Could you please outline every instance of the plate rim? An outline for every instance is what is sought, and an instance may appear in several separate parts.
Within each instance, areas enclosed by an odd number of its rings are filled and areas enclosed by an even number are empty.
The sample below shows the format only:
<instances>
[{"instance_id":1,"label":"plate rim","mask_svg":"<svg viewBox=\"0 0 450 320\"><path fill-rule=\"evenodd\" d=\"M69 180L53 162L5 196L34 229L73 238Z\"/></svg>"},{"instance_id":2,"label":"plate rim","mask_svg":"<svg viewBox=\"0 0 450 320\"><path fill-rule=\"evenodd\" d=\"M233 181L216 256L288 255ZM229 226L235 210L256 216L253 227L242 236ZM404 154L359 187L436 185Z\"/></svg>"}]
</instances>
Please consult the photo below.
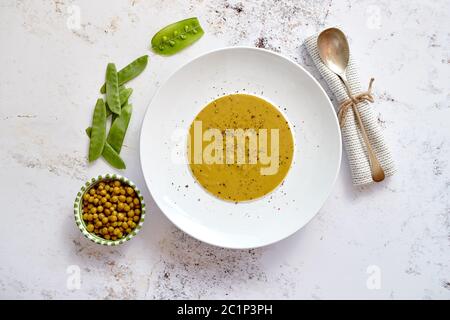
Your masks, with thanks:
<instances>
[{"instance_id":1,"label":"plate rim","mask_svg":"<svg viewBox=\"0 0 450 320\"><path fill-rule=\"evenodd\" d=\"M255 249L268 246L284 240L295 234L309 224L317 215L330 196L335 186L340 170L342 162L342 136L338 118L334 107L328 95L325 90L316 78L307 70L301 65L289 57L277 52L262 48L247 46L230 46L213 49L196 56L180 66L166 78L166 79L157 89L150 100L148 104L141 123L139 138L139 160L143 178L146 186L154 202L167 219L180 230L197 240L210 245L221 248L241 250ZM305 73L318 87L328 103L328 105L332 112L334 121L339 132L338 143L339 144L338 161L335 173L328 193L323 202L315 213L307 220L305 224L296 230L276 240L271 240L256 246L231 246L219 244L203 239L185 230L181 227L162 209L161 200L157 200L154 196L150 184L147 180L144 171L142 157L143 157L142 148L142 140L144 124L151 109L151 105L154 99L161 91L174 75L191 63L208 55L222 51L237 50L241 49L259 52L261 52L279 57L286 60Z\"/></svg>"}]
</instances>

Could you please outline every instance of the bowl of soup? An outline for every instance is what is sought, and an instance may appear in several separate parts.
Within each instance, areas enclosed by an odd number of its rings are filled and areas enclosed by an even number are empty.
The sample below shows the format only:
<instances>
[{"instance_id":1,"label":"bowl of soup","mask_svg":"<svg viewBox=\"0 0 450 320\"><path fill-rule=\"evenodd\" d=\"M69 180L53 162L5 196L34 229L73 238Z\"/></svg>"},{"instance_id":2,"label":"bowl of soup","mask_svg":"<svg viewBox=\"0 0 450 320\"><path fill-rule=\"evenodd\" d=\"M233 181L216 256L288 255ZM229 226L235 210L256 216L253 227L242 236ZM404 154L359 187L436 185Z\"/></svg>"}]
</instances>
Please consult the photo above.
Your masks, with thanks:
<instances>
[{"instance_id":1,"label":"bowl of soup","mask_svg":"<svg viewBox=\"0 0 450 320\"><path fill-rule=\"evenodd\" d=\"M176 226L197 239L217 246L242 249L264 246L284 239L302 228L315 216L331 192L339 169L342 150L339 125L331 102L318 82L302 67L284 56L267 50L243 47L232 47L213 51L194 59L176 71L158 91L150 103L143 122L140 139L141 165L146 183L158 207Z\"/></svg>"}]
</instances>

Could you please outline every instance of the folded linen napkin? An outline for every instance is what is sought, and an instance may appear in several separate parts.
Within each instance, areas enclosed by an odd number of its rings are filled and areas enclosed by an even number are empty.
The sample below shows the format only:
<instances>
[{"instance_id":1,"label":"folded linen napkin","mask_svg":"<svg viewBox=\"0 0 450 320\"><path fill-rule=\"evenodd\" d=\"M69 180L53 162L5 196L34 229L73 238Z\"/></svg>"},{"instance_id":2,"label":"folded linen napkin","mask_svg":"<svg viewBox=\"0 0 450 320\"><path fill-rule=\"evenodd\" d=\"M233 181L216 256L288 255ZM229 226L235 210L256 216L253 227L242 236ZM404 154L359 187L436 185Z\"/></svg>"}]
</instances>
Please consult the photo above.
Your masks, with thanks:
<instances>
[{"instance_id":1,"label":"folded linen napkin","mask_svg":"<svg viewBox=\"0 0 450 320\"><path fill-rule=\"evenodd\" d=\"M371 174L370 165L366 147L359 127L353 111L351 109L346 113L345 122L341 128L343 141L350 166L353 183L355 185L363 185L373 182ZM372 106L368 102L364 101L357 104L363 123L372 147L387 177L395 174L395 166L390 152L386 144ZM317 44L318 34L305 39L305 45L309 54L320 73L337 99L338 107L343 102L349 98L344 86L338 77L324 65L319 55ZM361 93L367 89L362 89L356 66L351 55L347 71L347 79L352 92L355 96ZM366 86L369 82L368 78Z\"/></svg>"}]
</instances>

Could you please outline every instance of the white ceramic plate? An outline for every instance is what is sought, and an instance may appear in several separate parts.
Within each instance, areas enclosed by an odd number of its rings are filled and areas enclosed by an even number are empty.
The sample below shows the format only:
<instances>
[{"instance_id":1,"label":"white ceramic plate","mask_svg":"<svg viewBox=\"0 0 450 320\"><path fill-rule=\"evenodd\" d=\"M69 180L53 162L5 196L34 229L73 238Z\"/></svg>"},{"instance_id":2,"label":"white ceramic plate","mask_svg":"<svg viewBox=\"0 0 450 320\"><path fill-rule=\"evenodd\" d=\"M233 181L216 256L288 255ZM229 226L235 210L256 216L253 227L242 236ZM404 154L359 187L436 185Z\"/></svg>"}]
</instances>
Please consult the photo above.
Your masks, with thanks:
<instances>
[{"instance_id":1,"label":"white ceramic plate","mask_svg":"<svg viewBox=\"0 0 450 320\"><path fill-rule=\"evenodd\" d=\"M309 222L322 206L331 191L340 166L341 156L341 142L339 125L332 105L325 92L314 78L298 64L278 54L266 50L243 47L233 47L210 52L191 61L176 72L159 90L150 104L143 122L140 145L141 163L145 181L157 205L176 226L197 239L214 245L231 248L252 248L267 245L288 237ZM217 97L238 92L258 95L278 106L290 123L294 133L295 147L293 164L283 184L270 194L255 201L236 204L220 200L205 191L194 179L186 162L185 150L189 126L201 109Z\"/></svg>"}]
</instances>

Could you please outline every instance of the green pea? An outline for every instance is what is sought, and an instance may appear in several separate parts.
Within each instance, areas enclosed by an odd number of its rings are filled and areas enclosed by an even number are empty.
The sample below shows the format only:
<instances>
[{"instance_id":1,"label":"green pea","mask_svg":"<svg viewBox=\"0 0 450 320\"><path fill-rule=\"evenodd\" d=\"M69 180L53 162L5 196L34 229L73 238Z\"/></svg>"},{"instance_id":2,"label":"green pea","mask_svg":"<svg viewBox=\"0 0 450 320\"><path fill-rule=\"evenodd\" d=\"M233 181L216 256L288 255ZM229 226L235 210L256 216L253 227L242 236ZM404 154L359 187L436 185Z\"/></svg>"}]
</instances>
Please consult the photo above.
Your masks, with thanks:
<instances>
[{"instance_id":1,"label":"green pea","mask_svg":"<svg viewBox=\"0 0 450 320\"><path fill-rule=\"evenodd\" d=\"M132 112L132 105L128 104L123 107L121 115L116 118L113 122L110 129L109 133L107 137L107 141L116 152L120 153L122 147L126 132L128 127Z\"/></svg>"},{"instance_id":2,"label":"green pea","mask_svg":"<svg viewBox=\"0 0 450 320\"><path fill-rule=\"evenodd\" d=\"M121 104L121 107L125 106L128 102L128 100L131 95L133 91L133 89L124 87L125 86L121 86L119 89L119 96ZM106 104L106 117L108 118L112 113L107 103Z\"/></svg>"},{"instance_id":3,"label":"green pea","mask_svg":"<svg viewBox=\"0 0 450 320\"><path fill-rule=\"evenodd\" d=\"M144 56L138 58L129 64L118 72L118 82L119 86L124 84L133 79L143 72L145 69L148 63L148 55L144 55ZM105 83L100 90L101 93L106 93L106 88Z\"/></svg>"},{"instance_id":4,"label":"green pea","mask_svg":"<svg viewBox=\"0 0 450 320\"><path fill-rule=\"evenodd\" d=\"M102 99L98 99L95 107L93 116L91 137L89 149L89 161L91 162L99 158L102 153L106 139L106 107Z\"/></svg>"},{"instance_id":5,"label":"green pea","mask_svg":"<svg viewBox=\"0 0 450 320\"><path fill-rule=\"evenodd\" d=\"M106 98L109 109L114 113L120 115L121 110L119 90L118 77L116 68L114 63L109 63L107 67L106 78Z\"/></svg>"},{"instance_id":6,"label":"green pea","mask_svg":"<svg viewBox=\"0 0 450 320\"><path fill-rule=\"evenodd\" d=\"M151 41L151 46L155 53L167 56L175 54L191 45L203 36L204 32L197 18L196 17L187 19L168 25L155 34ZM169 46L164 45L168 42ZM176 41L180 39L184 41Z\"/></svg>"},{"instance_id":7,"label":"green pea","mask_svg":"<svg viewBox=\"0 0 450 320\"><path fill-rule=\"evenodd\" d=\"M105 142L105 144L102 153L103 158L113 167L117 169L126 169L126 166L123 160L119 155L109 144L109 143ZM92 128L90 127L86 129L86 133L89 138L91 137L92 132Z\"/></svg>"}]
</instances>

